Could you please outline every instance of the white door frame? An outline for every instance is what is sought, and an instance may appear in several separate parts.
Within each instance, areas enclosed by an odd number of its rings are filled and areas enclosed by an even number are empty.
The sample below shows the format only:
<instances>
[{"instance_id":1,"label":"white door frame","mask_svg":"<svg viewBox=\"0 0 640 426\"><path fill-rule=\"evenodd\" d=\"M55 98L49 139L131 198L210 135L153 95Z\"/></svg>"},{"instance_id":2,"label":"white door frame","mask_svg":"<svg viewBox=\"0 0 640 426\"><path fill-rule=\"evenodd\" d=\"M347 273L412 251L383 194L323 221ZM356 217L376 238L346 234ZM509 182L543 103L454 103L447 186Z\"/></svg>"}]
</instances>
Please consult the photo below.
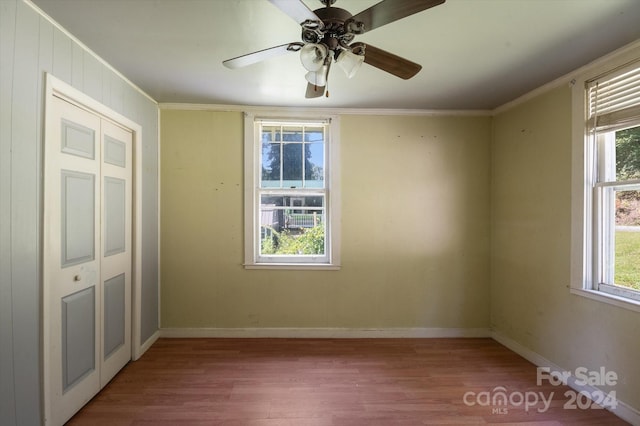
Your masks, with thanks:
<instances>
[{"instance_id":1,"label":"white door frame","mask_svg":"<svg viewBox=\"0 0 640 426\"><path fill-rule=\"evenodd\" d=\"M46 77L45 102L45 130L48 126L53 96L61 98L79 107L131 130L133 142L133 155L132 232L132 261L131 306L132 312L131 318L132 360L136 360L141 356L145 349L141 343L141 293L142 271L141 265L142 241L142 127L130 119L116 112L66 83L48 73ZM48 343L49 336L48 327L44 323L42 327L43 349L43 372L50 372ZM44 284L42 295L43 320L48 317L47 304L50 295L48 287ZM49 418L50 402L46 390L44 396L45 418ZM48 389L47 374L44 374L44 390ZM45 131L44 140L49 138Z\"/></svg>"}]
</instances>

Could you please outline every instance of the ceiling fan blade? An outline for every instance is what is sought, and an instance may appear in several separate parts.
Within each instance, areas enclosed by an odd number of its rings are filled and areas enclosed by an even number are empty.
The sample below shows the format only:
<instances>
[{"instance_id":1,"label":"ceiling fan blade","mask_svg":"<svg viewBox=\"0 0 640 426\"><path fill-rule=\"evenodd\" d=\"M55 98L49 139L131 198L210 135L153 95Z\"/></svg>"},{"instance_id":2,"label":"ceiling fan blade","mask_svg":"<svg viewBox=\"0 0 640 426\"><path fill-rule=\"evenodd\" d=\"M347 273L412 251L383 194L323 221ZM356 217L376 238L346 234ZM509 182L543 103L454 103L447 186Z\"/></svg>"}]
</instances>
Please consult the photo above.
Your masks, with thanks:
<instances>
[{"instance_id":1,"label":"ceiling fan blade","mask_svg":"<svg viewBox=\"0 0 640 426\"><path fill-rule=\"evenodd\" d=\"M300 0L267 0L274 5L301 25L306 22L316 22L318 26L323 26L321 19Z\"/></svg>"},{"instance_id":2,"label":"ceiling fan blade","mask_svg":"<svg viewBox=\"0 0 640 426\"><path fill-rule=\"evenodd\" d=\"M311 83L308 83L305 95L306 98L314 98L323 96L325 92L326 86L317 86Z\"/></svg>"},{"instance_id":3,"label":"ceiling fan blade","mask_svg":"<svg viewBox=\"0 0 640 426\"><path fill-rule=\"evenodd\" d=\"M422 68L422 66L393 54L367 44L366 43L364 58L364 62L389 73L406 80L417 74Z\"/></svg>"},{"instance_id":4,"label":"ceiling fan blade","mask_svg":"<svg viewBox=\"0 0 640 426\"><path fill-rule=\"evenodd\" d=\"M444 3L447 0L384 0L376 4L352 17L353 20L364 24L363 32L366 32L427 9Z\"/></svg>"},{"instance_id":5,"label":"ceiling fan blade","mask_svg":"<svg viewBox=\"0 0 640 426\"><path fill-rule=\"evenodd\" d=\"M229 68L234 69L244 67L270 58L292 52L297 52L304 44L300 42L293 42L265 49L244 55L223 61L223 65Z\"/></svg>"}]
</instances>

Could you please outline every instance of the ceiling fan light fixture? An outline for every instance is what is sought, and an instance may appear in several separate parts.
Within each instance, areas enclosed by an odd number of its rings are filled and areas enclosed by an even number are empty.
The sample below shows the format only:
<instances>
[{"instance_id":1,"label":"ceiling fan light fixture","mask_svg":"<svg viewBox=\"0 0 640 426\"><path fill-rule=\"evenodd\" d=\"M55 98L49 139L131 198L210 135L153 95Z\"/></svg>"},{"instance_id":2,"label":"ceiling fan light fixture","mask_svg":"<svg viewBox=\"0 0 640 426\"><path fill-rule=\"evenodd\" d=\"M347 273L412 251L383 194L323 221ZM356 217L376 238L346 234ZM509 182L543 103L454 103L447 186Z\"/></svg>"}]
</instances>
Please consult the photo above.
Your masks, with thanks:
<instances>
[{"instance_id":1,"label":"ceiling fan light fixture","mask_svg":"<svg viewBox=\"0 0 640 426\"><path fill-rule=\"evenodd\" d=\"M360 67L364 61L364 55L358 55L348 50L343 50L338 56L336 62L345 73L348 78L352 78L357 72Z\"/></svg>"},{"instance_id":2,"label":"ceiling fan light fixture","mask_svg":"<svg viewBox=\"0 0 640 426\"><path fill-rule=\"evenodd\" d=\"M315 72L319 70L323 67L325 60L328 54L328 48L323 44L306 43L300 50L300 56L301 62L303 66L307 71L311 72Z\"/></svg>"},{"instance_id":3,"label":"ceiling fan light fixture","mask_svg":"<svg viewBox=\"0 0 640 426\"><path fill-rule=\"evenodd\" d=\"M326 85L327 77L326 79L328 68L325 64L320 70L316 71L312 71L308 72L305 76L306 80L313 85L321 87Z\"/></svg>"},{"instance_id":4,"label":"ceiling fan light fixture","mask_svg":"<svg viewBox=\"0 0 640 426\"><path fill-rule=\"evenodd\" d=\"M308 82L306 98L318 97L318 87L328 96L328 88L327 83L329 70L334 60L342 68L348 78L352 78L364 61L369 65L405 80L411 78L421 70L421 65L375 47L361 42L352 43L354 37L444 3L447 0L380 0L372 6L353 15L347 10L332 6L336 0L320 0L326 6L312 11L306 4L307 0L267 0L297 22L302 28L302 42L293 42L265 49L223 61L224 65L229 68L240 68L288 52L300 52L300 60L307 73L305 77Z\"/></svg>"}]
</instances>

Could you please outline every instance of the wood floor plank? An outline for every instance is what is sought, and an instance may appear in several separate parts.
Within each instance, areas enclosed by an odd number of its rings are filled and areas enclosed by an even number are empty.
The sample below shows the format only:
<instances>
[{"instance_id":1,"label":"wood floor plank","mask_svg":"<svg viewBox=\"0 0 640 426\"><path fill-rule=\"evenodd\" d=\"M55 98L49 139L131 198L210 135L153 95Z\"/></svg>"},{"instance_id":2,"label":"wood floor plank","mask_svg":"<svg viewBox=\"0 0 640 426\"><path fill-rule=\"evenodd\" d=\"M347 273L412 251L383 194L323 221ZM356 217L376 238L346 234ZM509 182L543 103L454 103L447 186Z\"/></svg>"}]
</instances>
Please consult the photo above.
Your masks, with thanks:
<instances>
[{"instance_id":1,"label":"wood floor plank","mask_svg":"<svg viewBox=\"0 0 640 426\"><path fill-rule=\"evenodd\" d=\"M536 367L491 339L159 339L140 360L129 364L86 406L69 421L69 425L149 426L180 425L268 426L433 425L507 425L530 426L584 425L622 425L626 423L605 410L564 410L566 386L536 385ZM542 403L525 409L524 404L496 405L479 404L475 398L464 398L466 392L491 393L501 386L507 394L533 392L552 398L547 411Z\"/></svg>"}]
</instances>

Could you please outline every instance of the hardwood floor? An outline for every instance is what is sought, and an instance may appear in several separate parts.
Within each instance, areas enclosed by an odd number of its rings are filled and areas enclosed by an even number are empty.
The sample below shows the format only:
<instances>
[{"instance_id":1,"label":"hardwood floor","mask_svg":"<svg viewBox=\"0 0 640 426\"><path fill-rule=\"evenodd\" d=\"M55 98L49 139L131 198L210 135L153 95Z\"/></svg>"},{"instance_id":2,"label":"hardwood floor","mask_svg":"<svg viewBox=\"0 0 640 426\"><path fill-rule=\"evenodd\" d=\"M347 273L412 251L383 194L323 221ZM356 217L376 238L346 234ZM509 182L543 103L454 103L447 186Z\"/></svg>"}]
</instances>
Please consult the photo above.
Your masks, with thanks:
<instances>
[{"instance_id":1,"label":"hardwood floor","mask_svg":"<svg viewBox=\"0 0 640 426\"><path fill-rule=\"evenodd\" d=\"M535 366L491 339L159 339L140 360L130 363L87 405L67 424L72 425L239 425L243 426L406 425L457 425L490 424L533 425L617 425L626 423L604 409L564 409L568 399L564 394L571 388L546 383L537 387ZM501 386L513 405L487 405L484 398L498 394ZM534 393L550 401L548 410L541 400L526 410L518 396L528 396L532 404Z\"/></svg>"}]
</instances>

